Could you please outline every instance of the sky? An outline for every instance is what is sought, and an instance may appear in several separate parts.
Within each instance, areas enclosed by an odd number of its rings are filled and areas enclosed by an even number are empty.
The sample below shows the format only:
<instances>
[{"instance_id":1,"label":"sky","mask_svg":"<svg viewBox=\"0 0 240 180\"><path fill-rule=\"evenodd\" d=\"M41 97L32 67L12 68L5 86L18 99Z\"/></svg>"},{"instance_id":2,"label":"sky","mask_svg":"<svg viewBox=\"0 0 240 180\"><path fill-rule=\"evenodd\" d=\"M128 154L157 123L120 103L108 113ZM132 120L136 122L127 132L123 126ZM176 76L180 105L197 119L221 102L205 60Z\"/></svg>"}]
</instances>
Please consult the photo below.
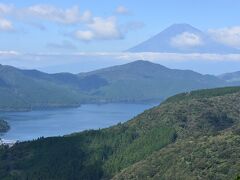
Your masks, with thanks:
<instances>
[{"instance_id":1,"label":"sky","mask_svg":"<svg viewBox=\"0 0 240 180\"><path fill-rule=\"evenodd\" d=\"M132 0L70 0L66 1L52 0L30 0L26 1L12 0L0 0L0 63L12 65L22 68L36 68L48 72L54 72L67 71L75 73L128 62L139 59L144 59L163 64L171 68L190 69L203 73L216 74L227 72L240 70L240 56L235 55L215 56L198 55L192 56L157 54L134 54L124 53L125 50L155 35L174 23L188 23L195 27L204 31L212 30L225 38L221 41L240 47L240 14L239 10L240 6L240 1L236 0L203 0L199 1L187 0L150 0L146 1Z\"/></svg>"}]
</instances>

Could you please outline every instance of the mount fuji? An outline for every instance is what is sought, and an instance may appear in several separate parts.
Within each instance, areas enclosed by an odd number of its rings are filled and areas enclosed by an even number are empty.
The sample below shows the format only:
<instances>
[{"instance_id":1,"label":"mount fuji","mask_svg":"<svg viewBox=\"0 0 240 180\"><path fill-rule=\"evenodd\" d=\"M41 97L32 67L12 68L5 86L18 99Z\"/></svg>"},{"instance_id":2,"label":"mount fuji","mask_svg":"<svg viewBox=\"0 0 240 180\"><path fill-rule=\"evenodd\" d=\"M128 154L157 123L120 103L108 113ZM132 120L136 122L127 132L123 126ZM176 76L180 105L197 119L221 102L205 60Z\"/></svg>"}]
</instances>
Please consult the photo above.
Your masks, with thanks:
<instances>
[{"instance_id":1,"label":"mount fuji","mask_svg":"<svg viewBox=\"0 0 240 180\"><path fill-rule=\"evenodd\" d=\"M215 40L208 32L204 32L188 24L174 24L164 30L158 34L147 40L127 50L127 52L150 52L173 53L210 53L221 54L240 53L240 50L223 44Z\"/></svg>"}]
</instances>

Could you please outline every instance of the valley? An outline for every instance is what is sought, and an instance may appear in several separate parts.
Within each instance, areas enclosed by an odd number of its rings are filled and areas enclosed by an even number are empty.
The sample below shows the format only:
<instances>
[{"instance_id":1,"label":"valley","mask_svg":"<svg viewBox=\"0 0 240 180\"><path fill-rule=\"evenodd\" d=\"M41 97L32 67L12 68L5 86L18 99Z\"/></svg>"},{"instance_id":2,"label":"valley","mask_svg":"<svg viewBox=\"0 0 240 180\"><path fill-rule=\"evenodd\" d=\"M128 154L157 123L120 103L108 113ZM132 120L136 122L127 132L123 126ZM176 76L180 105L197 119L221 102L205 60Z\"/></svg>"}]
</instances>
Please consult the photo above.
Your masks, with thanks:
<instances>
[{"instance_id":1,"label":"valley","mask_svg":"<svg viewBox=\"0 0 240 180\"><path fill-rule=\"evenodd\" d=\"M239 11L240 1L230 1L154 0L143 1L125 0L118 1L100 0L85 1L73 0L64 1L48 0L30 0L26 1L8 0L1 0L0 5L0 180L240 180L240 15Z\"/></svg>"},{"instance_id":2,"label":"valley","mask_svg":"<svg viewBox=\"0 0 240 180\"><path fill-rule=\"evenodd\" d=\"M31 179L35 179L39 178L50 179L68 178L75 179L164 179L173 179L177 176L180 179L212 179L213 177L221 179L233 179L238 177L240 170L239 147L240 99L240 87L232 87L207 90L194 91L189 93L184 93L171 97L158 106L146 111L129 121L111 127L98 130L90 130L61 137L41 138L35 141L18 143L10 149L3 146L0 152L0 174L2 179L16 178Z\"/></svg>"},{"instance_id":3,"label":"valley","mask_svg":"<svg viewBox=\"0 0 240 180\"><path fill-rule=\"evenodd\" d=\"M127 120L132 118L145 110L158 104L124 104L116 103L114 104L85 104L77 108L65 108L45 110L38 110L23 112L4 112L0 113L0 116L5 118L8 122L8 126L11 126L10 130L4 133L1 130L0 137L1 139L13 141L27 141L36 139L40 137L46 137L61 136L73 133L91 129L96 129L109 127L119 123L123 123ZM4 123L2 127L7 127ZM0 122L0 128L1 126L1 120Z\"/></svg>"}]
</instances>

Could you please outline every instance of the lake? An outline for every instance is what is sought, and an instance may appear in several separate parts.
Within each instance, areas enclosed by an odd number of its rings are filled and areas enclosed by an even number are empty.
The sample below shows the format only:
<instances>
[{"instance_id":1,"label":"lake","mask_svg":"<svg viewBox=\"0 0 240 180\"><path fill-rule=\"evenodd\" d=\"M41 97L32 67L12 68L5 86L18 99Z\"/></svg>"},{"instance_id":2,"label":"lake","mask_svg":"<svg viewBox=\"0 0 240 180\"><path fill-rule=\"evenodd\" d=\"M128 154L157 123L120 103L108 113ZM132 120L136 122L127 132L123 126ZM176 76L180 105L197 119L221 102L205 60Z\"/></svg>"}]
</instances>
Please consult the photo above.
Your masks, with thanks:
<instances>
[{"instance_id":1,"label":"lake","mask_svg":"<svg viewBox=\"0 0 240 180\"><path fill-rule=\"evenodd\" d=\"M143 111L152 107L157 104L104 104L100 105L92 104L87 104L77 108L72 108L49 110L34 111L26 112L16 112L0 113L0 117L6 120L9 124L11 128L8 132L4 134L0 134L0 138L7 140L17 140L21 141L28 140L32 140L41 137L59 136L81 131L91 129L96 129L108 127L116 124L120 122L124 122L132 118Z\"/></svg>"}]
</instances>

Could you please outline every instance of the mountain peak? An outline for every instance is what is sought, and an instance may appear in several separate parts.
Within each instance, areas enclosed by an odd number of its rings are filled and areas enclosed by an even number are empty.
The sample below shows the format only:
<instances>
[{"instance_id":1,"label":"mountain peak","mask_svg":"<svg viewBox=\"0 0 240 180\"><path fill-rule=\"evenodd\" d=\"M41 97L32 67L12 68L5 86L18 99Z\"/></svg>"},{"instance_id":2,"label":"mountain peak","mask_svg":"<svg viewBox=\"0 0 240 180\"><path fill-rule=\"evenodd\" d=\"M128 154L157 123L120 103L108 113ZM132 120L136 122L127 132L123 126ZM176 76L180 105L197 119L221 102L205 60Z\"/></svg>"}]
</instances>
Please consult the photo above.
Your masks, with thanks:
<instances>
[{"instance_id":1,"label":"mountain peak","mask_svg":"<svg viewBox=\"0 0 240 180\"><path fill-rule=\"evenodd\" d=\"M126 51L133 52L150 52L173 53L217 53L221 54L226 53L239 53L239 50L222 44L215 41L210 37L208 33L203 32L189 24L183 23L178 24L174 24L165 29L161 32L149 39L131 48Z\"/></svg>"},{"instance_id":2,"label":"mountain peak","mask_svg":"<svg viewBox=\"0 0 240 180\"><path fill-rule=\"evenodd\" d=\"M178 24L174 24L165 29L163 32L166 32L171 33L169 32L175 33L179 33L188 32L203 33L198 29L189 24L185 23L180 23Z\"/></svg>"},{"instance_id":3,"label":"mountain peak","mask_svg":"<svg viewBox=\"0 0 240 180\"><path fill-rule=\"evenodd\" d=\"M186 28L191 29L196 29L196 28L189 24L185 23L176 23L171 25L167 28L165 29L176 28L185 28L188 29Z\"/></svg>"},{"instance_id":4,"label":"mountain peak","mask_svg":"<svg viewBox=\"0 0 240 180\"><path fill-rule=\"evenodd\" d=\"M142 65L147 64L155 64L151 62L146 60L137 60L129 63L130 64L144 64Z\"/></svg>"},{"instance_id":5,"label":"mountain peak","mask_svg":"<svg viewBox=\"0 0 240 180\"><path fill-rule=\"evenodd\" d=\"M154 68L161 69L168 69L168 68L160 64L145 60L138 60L131 62L127 64L122 65L122 67L129 67L134 70L134 69L139 68L143 70L145 69L145 70L149 68L152 69L152 68L156 69Z\"/></svg>"}]
</instances>

